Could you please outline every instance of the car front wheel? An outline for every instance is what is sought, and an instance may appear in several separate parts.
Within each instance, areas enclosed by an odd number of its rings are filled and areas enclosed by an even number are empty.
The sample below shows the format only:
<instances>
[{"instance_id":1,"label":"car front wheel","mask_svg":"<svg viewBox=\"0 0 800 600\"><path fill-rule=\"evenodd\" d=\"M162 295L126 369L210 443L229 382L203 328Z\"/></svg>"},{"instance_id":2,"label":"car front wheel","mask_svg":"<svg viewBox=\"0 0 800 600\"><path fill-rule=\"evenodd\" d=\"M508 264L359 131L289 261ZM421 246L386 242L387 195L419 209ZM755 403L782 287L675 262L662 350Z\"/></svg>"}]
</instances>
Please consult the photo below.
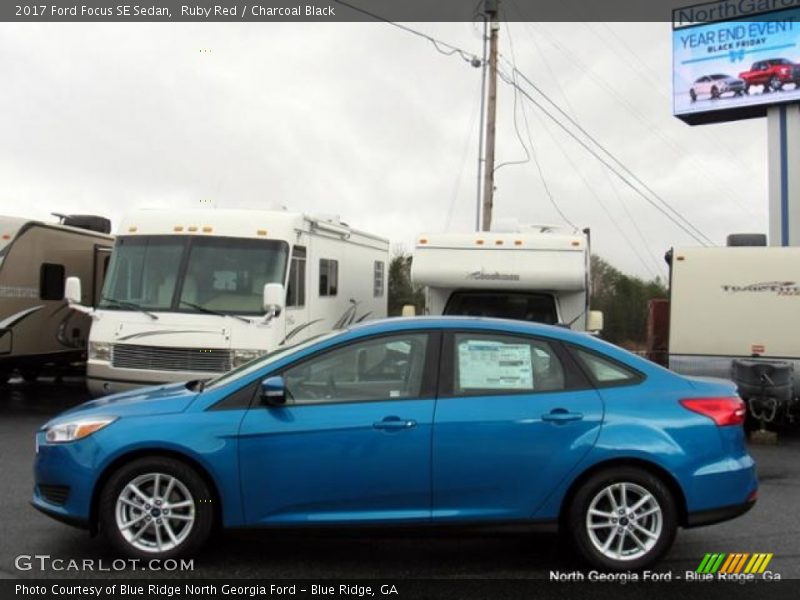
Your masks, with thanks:
<instances>
[{"instance_id":1,"label":"car front wheel","mask_svg":"<svg viewBox=\"0 0 800 600\"><path fill-rule=\"evenodd\" d=\"M671 548L677 529L677 514L674 497L661 480L644 470L628 467L619 467L597 473L582 485L575 495L569 509L568 524L574 544L580 555L594 567L609 570L637 570L652 566Z\"/></svg>"},{"instance_id":2,"label":"car front wheel","mask_svg":"<svg viewBox=\"0 0 800 600\"><path fill-rule=\"evenodd\" d=\"M132 461L111 475L102 492L99 508L100 527L111 545L122 554L139 558L170 558L194 554L207 539L212 529L214 513L208 486L196 471L181 461L164 457L147 457Z\"/></svg>"}]
</instances>

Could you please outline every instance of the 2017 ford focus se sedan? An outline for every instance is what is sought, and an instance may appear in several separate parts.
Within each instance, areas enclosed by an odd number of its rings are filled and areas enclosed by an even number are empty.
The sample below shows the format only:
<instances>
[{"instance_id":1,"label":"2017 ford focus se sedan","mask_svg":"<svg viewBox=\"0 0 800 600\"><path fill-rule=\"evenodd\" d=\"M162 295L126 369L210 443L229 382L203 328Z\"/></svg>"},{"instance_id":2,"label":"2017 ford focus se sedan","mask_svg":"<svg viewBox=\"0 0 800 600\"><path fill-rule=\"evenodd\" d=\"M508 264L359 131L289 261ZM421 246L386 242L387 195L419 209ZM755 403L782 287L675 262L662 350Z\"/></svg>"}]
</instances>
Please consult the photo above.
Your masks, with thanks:
<instances>
[{"instance_id":1,"label":"2017 ford focus se sedan","mask_svg":"<svg viewBox=\"0 0 800 600\"><path fill-rule=\"evenodd\" d=\"M51 420L38 432L33 505L54 518L102 531L116 550L132 556L166 558L196 552L216 524L226 527L345 525L556 523L593 567L637 570L653 563L669 549L678 528L707 524L739 516L755 503L757 484L754 462L745 448L742 424L745 410L731 383L684 378L605 342L567 329L514 321L461 318L388 319L338 331L268 355L210 381L168 385L114 395L83 404Z\"/></svg>"}]
</instances>

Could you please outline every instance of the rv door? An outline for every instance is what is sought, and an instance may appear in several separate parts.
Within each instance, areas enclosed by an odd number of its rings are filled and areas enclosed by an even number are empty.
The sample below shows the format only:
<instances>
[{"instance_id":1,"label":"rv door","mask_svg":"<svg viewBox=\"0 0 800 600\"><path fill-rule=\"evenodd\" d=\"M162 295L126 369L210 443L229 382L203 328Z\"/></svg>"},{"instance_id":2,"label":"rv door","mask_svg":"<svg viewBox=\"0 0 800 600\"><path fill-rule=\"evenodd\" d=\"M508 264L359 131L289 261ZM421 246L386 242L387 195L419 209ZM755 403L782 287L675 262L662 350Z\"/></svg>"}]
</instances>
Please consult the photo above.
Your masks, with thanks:
<instances>
[{"instance_id":1,"label":"rv door","mask_svg":"<svg viewBox=\"0 0 800 600\"><path fill-rule=\"evenodd\" d=\"M103 286L112 251L112 247L99 245L96 244L94 248L93 276L92 283L92 306L96 307L100 300L102 293Z\"/></svg>"}]
</instances>

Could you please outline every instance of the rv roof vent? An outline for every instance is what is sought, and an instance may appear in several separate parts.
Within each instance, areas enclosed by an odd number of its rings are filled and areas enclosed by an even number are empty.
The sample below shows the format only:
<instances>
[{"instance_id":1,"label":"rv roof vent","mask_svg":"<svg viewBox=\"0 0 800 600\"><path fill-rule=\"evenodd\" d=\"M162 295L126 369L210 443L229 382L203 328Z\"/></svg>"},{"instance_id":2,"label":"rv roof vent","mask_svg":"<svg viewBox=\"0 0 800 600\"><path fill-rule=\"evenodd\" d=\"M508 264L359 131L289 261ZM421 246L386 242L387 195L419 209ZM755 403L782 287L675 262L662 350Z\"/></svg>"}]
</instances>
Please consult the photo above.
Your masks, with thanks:
<instances>
[{"instance_id":1,"label":"rv roof vent","mask_svg":"<svg viewBox=\"0 0 800 600\"><path fill-rule=\"evenodd\" d=\"M766 234L754 233L749 234L731 234L727 236L727 246L730 247L757 246L767 246L767 238Z\"/></svg>"},{"instance_id":2,"label":"rv roof vent","mask_svg":"<svg viewBox=\"0 0 800 600\"><path fill-rule=\"evenodd\" d=\"M106 234L111 233L111 223L109 219L103 217L92 215L67 215L52 213L60 219L62 225L74 227Z\"/></svg>"}]
</instances>

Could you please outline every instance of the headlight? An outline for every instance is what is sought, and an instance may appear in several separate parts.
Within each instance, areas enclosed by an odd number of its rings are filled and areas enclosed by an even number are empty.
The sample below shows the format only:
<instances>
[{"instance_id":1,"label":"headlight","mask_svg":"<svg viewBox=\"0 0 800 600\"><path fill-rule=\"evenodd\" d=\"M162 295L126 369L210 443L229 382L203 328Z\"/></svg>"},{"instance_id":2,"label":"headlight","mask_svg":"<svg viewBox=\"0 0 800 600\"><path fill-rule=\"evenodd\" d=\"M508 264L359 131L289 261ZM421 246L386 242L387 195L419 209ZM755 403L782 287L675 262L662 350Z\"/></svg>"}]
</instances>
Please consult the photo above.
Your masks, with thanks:
<instances>
[{"instance_id":1,"label":"headlight","mask_svg":"<svg viewBox=\"0 0 800 600\"><path fill-rule=\"evenodd\" d=\"M251 350L233 350L233 367L235 368L243 365L264 355L266 351L260 350Z\"/></svg>"},{"instance_id":2,"label":"headlight","mask_svg":"<svg viewBox=\"0 0 800 600\"><path fill-rule=\"evenodd\" d=\"M45 436L48 443L62 443L75 441L84 438L105 427L115 421L117 417L100 417L91 419L76 420L55 425L48 428Z\"/></svg>"},{"instance_id":3,"label":"headlight","mask_svg":"<svg viewBox=\"0 0 800 600\"><path fill-rule=\"evenodd\" d=\"M88 345L88 358L94 360L110 361L111 353L111 344L104 342L92 342L90 341Z\"/></svg>"}]
</instances>

